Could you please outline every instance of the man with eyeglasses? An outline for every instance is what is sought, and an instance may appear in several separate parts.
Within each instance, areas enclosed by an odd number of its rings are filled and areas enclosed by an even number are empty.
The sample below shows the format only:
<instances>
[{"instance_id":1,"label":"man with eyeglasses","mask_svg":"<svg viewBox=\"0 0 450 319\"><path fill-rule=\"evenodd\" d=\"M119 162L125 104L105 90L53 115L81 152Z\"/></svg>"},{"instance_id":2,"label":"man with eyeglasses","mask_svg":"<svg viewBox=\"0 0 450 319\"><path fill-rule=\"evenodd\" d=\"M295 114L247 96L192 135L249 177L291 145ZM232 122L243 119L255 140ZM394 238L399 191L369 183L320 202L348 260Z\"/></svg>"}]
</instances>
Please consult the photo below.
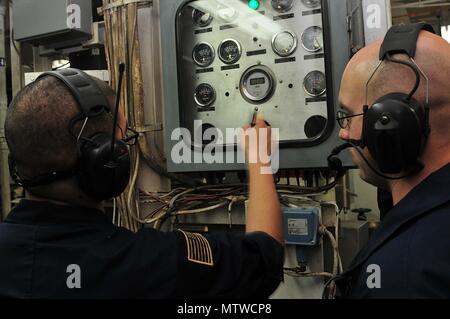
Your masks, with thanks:
<instances>
[{"instance_id":1,"label":"man with eyeglasses","mask_svg":"<svg viewBox=\"0 0 450 319\"><path fill-rule=\"evenodd\" d=\"M141 228L136 234L114 225L104 212L103 201L88 193L73 172L77 170L84 143L98 144L97 135L104 133L109 142L112 136L115 110L115 93L108 85L73 68L65 73L62 79L55 75L42 77L19 92L9 107L5 127L6 136L19 182L30 181L26 187L26 198L19 203L0 226L0 298L241 298L267 298L276 288L282 279L283 259L281 212L272 175L262 175L260 162L249 165L250 193L247 234L211 234L207 236L180 231L163 233L149 228ZM92 117L84 116L86 107L80 104L79 90L69 90L67 83L69 76L84 76L84 82L72 79L85 93L88 86L94 91L89 97L98 97L101 92L103 104L91 103L96 115ZM139 134L126 127L126 118L119 111L116 137L119 145L135 143ZM259 115L254 123L257 128L268 127ZM70 172L56 177L60 172Z\"/></svg>"},{"instance_id":2,"label":"man with eyeglasses","mask_svg":"<svg viewBox=\"0 0 450 319\"><path fill-rule=\"evenodd\" d=\"M410 68L403 64L386 61L380 64L379 54L382 41L377 41L358 52L347 65L342 79L339 98L341 111L337 112L337 119L341 129L339 135L342 140L352 142L351 156L358 167L361 179L392 194L392 205L365 247L359 252L346 272L336 280L341 296L349 298L450 298L450 238L448 234L450 226L450 92L448 88L450 69L450 45L443 39L429 32L420 31L417 42L414 62L429 79L430 87L428 95L425 77L421 75L422 79L413 97L424 106L429 95L429 124L431 129L419 159L423 166L413 171L403 171L398 174L381 173L380 165L369 152L367 145L359 143L363 138L364 105L371 106L381 97L393 92L410 93L417 78ZM394 54L393 59L404 61L410 61L405 54ZM397 150L391 150L394 157ZM386 121L378 125L390 124ZM387 207L391 206L386 199Z\"/></svg>"}]
</instances>

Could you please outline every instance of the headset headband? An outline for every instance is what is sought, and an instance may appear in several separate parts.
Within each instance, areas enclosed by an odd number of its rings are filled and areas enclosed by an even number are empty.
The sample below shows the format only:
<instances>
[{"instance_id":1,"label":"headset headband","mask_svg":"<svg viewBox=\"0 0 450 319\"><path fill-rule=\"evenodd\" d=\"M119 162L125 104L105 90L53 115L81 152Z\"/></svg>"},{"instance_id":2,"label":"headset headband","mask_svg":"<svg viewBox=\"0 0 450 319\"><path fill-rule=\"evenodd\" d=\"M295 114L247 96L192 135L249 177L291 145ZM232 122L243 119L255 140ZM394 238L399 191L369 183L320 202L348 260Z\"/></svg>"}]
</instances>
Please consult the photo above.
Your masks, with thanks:
<instances>
[{"instance_id":1,"label":"headset headband","mask_svg":"<svg viewBox=\"0 0 450 319\"><path fill-rule=\"evenodd\" d=\"M105 112L111 112L107 98L104 95L102 91L92 78L84 72L80 70L68 68L69 69L63 69L57 72L51 71L42 73L37 79L47 76L54 76L63 82L70 90L72 94L77 101L81 111L82 118L89 117L87 118L95 117Z\"/></svg>"},{"instance_id":2,"label":"headset headband","mask_svg":"<svg viewBox=\"0 0 450 319\"><path fill-rule=\"evenodd\" d=\"M389 29L380 48L379 59L382 60L386 59L387 55L390 54L403 53L407 54L410 58L414 58L416 50L418 35L423 30L436 34L432 26L428 24L424 23L417 23L419 24L403 25L404 24L394 26Z\"/></svg>"}]
</instances>

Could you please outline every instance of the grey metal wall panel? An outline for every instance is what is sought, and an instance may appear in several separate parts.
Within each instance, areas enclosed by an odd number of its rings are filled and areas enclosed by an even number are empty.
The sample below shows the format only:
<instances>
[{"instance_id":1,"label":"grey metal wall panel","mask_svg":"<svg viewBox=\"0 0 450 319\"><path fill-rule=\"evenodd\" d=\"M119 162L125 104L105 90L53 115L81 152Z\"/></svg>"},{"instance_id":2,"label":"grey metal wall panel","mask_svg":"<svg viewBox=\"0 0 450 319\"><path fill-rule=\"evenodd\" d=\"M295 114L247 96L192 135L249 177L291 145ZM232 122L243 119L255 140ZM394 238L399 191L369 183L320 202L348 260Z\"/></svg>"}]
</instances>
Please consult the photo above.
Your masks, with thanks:
<instances>
[{"instance_id":1,"label":"grey metal wall panel","mask_svg":"<svg viewBox=\"0 0 450 319\"><path fill-rule=\"evenodd\" d=\"M91 35L92 13L92 0L13 0L14 34L15 40L20 41L34 41L36 44L45 39L49 39L53 36L64 34L71 34L64 40L68 40L71 37L79 37ZM80 28L71 29L67 22L69 17L73 11L68 11L68 7L73 4L79 6L80 10Z\"/></svg>"},{"instance_id":2,"label":"grey metal wall panel","mask_svg":"<svg viewBox=\"0 0 450 319\"><path fill-rule=\"evenodd\" d=\"M362 0L364 20L364 25L365 41L367 45L385 36L387 29L391 26L390 1L388 0Z\"/></svg>"}]
</instances>

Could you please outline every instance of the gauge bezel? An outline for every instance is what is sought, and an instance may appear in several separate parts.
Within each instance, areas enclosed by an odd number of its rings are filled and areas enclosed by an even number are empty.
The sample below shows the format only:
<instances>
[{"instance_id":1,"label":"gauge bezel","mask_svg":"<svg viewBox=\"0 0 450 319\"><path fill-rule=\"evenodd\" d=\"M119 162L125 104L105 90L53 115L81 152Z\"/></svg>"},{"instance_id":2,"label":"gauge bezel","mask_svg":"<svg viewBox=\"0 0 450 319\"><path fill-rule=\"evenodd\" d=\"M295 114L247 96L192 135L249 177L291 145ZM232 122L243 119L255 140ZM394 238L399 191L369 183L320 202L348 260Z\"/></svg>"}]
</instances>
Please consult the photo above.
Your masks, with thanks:
<instances>
[{"instance_id":1,"label":"gauge bezel","mask_svg":"<svg viewBox=\"0 0 450 319\"><path fill-rule=\"evenodd\" d=\"M275 34L272 38L271 44L272 46L272 50L278 55L282 57L286 57L292 55L297 49L298 44L298 40L297 35L293 32L288 30L284 30ZM294 44L290 51L286 53L287 52L283 52L281 53L276 50L275 43L277 37L283 33L287 33L291 35L292 36L294 40Z\"/></svg>"},{"instance_id":2,"label":"gauge bezel","mask_svg":"<svg viewBox=\"0 0 450 319\"><path fill-rule=\"evenodd\" d=\"M205 27L209 26L214 18L212 13L205 13L199 9L193 8L192 15L192 20L195 25L199 27ZM194 16L196 11L199 11L204 13L205 14L209 14L210 16L208 20L204 23L197 23L195 20Z\"/></svg>"},{"instance_id":3,"label":"gauge bezel","mask_svg":"<svg viewBox=\"0 0 450 319\"><path fill-rule=\"evenodd\" d=\"M219 58L223 63L228 64L234 64L239 61L242 55L242 47L240 43L236 40L231 38L226 38L228 39L225 39L220 43L217 51ZM227 42L230 41L236 44L237 45L239 54L238 55L233 61L227 61L221 57L221 49L225 42Z\"/></svg>"},{"instance_id":4,"label":"gauge bezel","mask_svg":"<svg viewBox=\"0 0 450 319\"><path fill-rule=\"evenodd\" d=\"M313 28L317 28L321 29L322 33L322 40L323 38L323 28L319 26L314 25L307 28L302 32L301 37L301 44L304 49L309 52L318 52L322 50L323 50L324 45L322 42L322 46L318 49L314 50L312 50L306 47L305 43L303 38L305 34L308 30Z\"/></svg>"},{"instance_id":5,"label":"gauge bezel","mask_svg":"<svg viewBox=\"0 0 450 319\"><path fill-rule=\"evenodd\" d=\"M207 67L211 65L214 62L215 58L215 52L214 48L210 43L206 42L201 42L197 44L196 44L193 49L192 52L192 58L194 62L197 66L203 67ZM207 45L210 49L212 53L212 58L210 63L203 63L196 60L195 55L196 48L200 46L200 45L204 44Z\"/></svg>"},{"instance_id":6,"label":"gauge bezel","mask_svg":"<svg viewBox=\"0 0 450 319\"><path fill-rule=\"evenodd\" d=\"M319 70L314 70L310 72L304 77L303 84L303 88L306 94L310 95L308 96L317 97L322 96L327 91L326 82L326 78L325 73ZM321 73L324 77L325 81L325 86L323 90L318 94L313 94L307 90L306 85L306 81L309 75L316 72L317 72Z\"/></svg>"},{"instance_id":7,"label":"gauge bezel","mask_svg":"<svg viewBox=\"0 0 450 319\"><path fill-rule=\"evenodd\" d=\"M274 7L273 2L274 4L274 0L272 0L270 1L272 9L276 11L276 12L283 13L290 11L294 6L295 2L294 0L290 0L292 1L289 7L285 8L286 9L281 9L281 10Z\"/></svg>"},{"instance_id":8,"label":"gauge bezel","mask_svg":"<svg viewBox=\"0 0 450 319\"><path fill-rule=\"evenodd\" d=\"M258 104L263 103L269 100L273 95L275 91L276 87L276 79L274 74L267 66L261 65L254 65L246 70L241 77L240 84L240 88L241 94L247 102L254 104ZM259 99L250 94L247 89L246 84L251 74L256 72L260 72L265 74L265 76L270 80L268 94L264 97Z\"/></svg>"},{"instance_id":9,"label":"gauge bezel","mask_svg":"<svg viewBox=\"0 0 450 319\"><path fill-rule=\"evenodd\" d=\"M201 107L206 107L210 106L216 101L217 95L216 91L213 86L207 83L200 83L195 89L194 96L194 100L197 105ZM200 86L207 86L212 89L213 94L213 98L210 102L205 104L200 102L197 96L197 91Z\"/></svg>"},{"instance_id":10,"label":"gauge bezel","mask_svg":"<svg viewBox=\"0 0 450 319\"><path fill-rule=\"evenodd\" d=\"M219 19L226 23L230 23L236 20L239 16L239 11L236 9L232 7L228 7L234 10L233 16L227 19L220 15L220 10L217 11L217 15Z\"/></svg>"},{"instance_id":11,"label":"gauge bezel","mask_svg":"<svg viewBox=\"0 0 450 319\"><path fill-rule=\"evenodd\" d=\"M316 8L321 6L321 2L322 1L318 0L317 4L313 5L309 5L304 2L306 0L301 0L301 2L305 7L310 8Z\"/></svg>"}]
</instances>

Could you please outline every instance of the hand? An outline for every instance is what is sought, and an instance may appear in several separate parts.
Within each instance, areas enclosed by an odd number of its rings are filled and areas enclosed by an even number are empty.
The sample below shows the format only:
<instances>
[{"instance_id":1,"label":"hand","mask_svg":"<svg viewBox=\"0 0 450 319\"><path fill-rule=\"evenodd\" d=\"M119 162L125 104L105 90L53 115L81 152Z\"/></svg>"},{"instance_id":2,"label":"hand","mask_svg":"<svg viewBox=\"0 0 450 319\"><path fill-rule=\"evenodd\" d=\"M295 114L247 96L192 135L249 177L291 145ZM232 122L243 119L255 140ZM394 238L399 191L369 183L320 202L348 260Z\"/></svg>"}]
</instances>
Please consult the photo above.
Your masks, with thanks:
<instances>
[{"instance_id":1,"label":"hand","mask_svg":"<svg viewBox=\"0 0 450 319\"><path fill-rule=\"evenodd\" d=\"M241 139L242 145L240 145L244 148L247 162L250 166L256 165L257 166L270 166L271 144L272 135L271 134L271 126L264 120L264 116L261 112L257 112L257 114L252 125L247 125L243 127L244 133Z\"/></svg>"}]
</instances>

